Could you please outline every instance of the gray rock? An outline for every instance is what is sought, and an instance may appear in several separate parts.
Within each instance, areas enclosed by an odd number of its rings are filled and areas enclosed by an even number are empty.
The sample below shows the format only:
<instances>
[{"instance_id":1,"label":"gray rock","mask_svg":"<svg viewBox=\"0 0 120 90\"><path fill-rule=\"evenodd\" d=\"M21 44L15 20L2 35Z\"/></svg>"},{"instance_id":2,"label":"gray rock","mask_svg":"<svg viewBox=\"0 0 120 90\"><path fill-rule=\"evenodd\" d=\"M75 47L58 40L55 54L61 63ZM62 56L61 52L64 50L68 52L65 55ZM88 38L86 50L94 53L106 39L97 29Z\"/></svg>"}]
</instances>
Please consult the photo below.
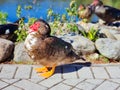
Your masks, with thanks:
<instances>
[{"instance_id":1,"label":"gray rock","mask_svg":"<svg viewBox=\"0 0 120 90\"><path fill-rule=\"evenodd\" d=\"M7 60L12 54L14 47L14 43L8 40L0 38L0 62L3 61Z\"/></svg>"},{"instance_id":2,"label":"gray rock","mask_svg":"<svg viewBox=\"0 0 120 90\"><path fill-rule=\"evenodd\" d=\"M18 43L15 47L14 54L14 59L12 59L16 62L32 62L33 61L29 56L26 51L24 46L24 42L20 42L22 43Z\"/></svg>"},{"instance_id":3,"label":"gray rock","mask_svg":"<svg viewBox=\"0 0 120 90\"><path fill-rule=\"evenodd\" d=\"M101 54L110 59L116 59L114 60L120 59L120 40L116 40L107 38L103 38L96 40L95 45L97 49Z\"/></svg>"},{"instance_id":4,"label":"gray rock","mask_svg":"<svg viewBox=\"0 0 120 90\"><path fill-rule=\"evenodd\" d=\"M91 54L89 53L94 53L96 49L95 48L94 43L88 39L82 36L78 35L74 35L66 34L66 35L59 37L62 39L66 41L67 42L71 43L74 49L77 54L82 54L80 53L85 54L89 54L87 53Z\"/></svg>"},{"instance_id":5,"label":"gray rock","mask_svg":"<svg viewBox=\"0 0 120 90\"><path fill-rule=\"evenodd\" d=\"M83 27L79 29L81 31L82 29L83 28L86 32L92 28L94 27L94 29L98 29L99 25L99 24L88 23L84 23L80 21L78 23L77 21L78 28L80 27L79 26Z\"/></svg>"},{"instance_id":6,"label":"gray rock","mask_svg":"<svg viewBox=\"0 0 120 90\"><path fill-rule=\"evenodd\" d=\"M106 35L108 39L109 38L117 40L120 40L120 30L118 29L111 28L108 26L101 26L100 28L100 32L98 33L102 33Z\"/></svg>"}]
</instances>

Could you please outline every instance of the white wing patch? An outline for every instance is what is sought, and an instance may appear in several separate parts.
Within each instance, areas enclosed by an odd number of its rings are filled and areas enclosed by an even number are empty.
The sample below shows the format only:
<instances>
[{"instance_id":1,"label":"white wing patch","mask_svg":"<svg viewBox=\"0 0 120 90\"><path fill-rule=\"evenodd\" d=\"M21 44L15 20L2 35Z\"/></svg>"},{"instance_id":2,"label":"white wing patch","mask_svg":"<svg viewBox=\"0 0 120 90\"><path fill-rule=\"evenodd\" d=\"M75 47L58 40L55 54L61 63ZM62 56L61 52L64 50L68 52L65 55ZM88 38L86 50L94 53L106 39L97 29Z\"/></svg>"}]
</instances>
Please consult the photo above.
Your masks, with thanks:
<instances>
[{"instance_id":1,"label":"white wing patch","mask_svg":"<svg viewBox=\"0 0 120 90\"><path fill-rule=\"evenodd\" d=\"M5 32L5 34L9 34L10 32L10 30L8 28Z\"/></svg>"},{"instance_id":2,"label":"white wing patch","mask_svg":"<svg viewBox=\"0 0 120 90\"><path fill-rule=\"evenodd\" d=\"M25 45L28 50L32 50L33 48L32 47L36 45L37 41L37 38L36 38L29 34L26 39L25 41Z\"/></svg>"}]
</instances>

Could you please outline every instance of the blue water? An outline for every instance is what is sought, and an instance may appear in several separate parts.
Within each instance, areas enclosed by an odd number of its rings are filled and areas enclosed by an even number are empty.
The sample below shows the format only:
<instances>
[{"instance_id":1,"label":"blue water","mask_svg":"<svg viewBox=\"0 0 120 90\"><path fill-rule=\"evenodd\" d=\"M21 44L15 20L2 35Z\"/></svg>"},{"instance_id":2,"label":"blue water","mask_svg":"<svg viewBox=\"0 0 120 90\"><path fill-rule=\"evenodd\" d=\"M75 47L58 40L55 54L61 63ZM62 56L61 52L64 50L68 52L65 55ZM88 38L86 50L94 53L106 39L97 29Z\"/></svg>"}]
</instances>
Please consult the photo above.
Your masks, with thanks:
<instances>
[{"instance_id":1,"label":"blue water","mask_svg":"<svg viewBox=\"0 0 120 90\"><path fill-rule=\"evenodd\" d=\"M23 16L27 18L31 17L42 18L46 20L47 14L47 9L52 8L55 13L57 13L61 14L66 13L66 12L65 8L69 7L70 0L0 0L0 11L6 12L8 13L8 17L7 20L11 22L13 22L18 19L16 15L16 9L18 5L21 5L22 7L22 12L21 17ZM33 9L29 10L25 10L24 7L26 5L32 5L33 7ZM97 21L97 19L95 16L93 19L95 22L95 18Z\"/></svg>"}]
</instances>

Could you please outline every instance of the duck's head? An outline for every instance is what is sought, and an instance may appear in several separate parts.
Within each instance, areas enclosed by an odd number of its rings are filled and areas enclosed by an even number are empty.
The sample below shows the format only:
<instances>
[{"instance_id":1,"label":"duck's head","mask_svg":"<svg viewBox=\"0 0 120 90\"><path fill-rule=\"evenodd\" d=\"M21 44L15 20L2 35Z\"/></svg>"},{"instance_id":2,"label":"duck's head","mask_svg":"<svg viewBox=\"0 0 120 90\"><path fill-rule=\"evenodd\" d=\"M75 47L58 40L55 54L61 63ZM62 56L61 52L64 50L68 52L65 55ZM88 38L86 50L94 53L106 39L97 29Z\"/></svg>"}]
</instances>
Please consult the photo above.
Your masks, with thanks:
<instances>
[{"instance_id":1,"label":"duck's head","mask_svg":"<svg viewBox=\"0 0 120 90\"><path fill-rule=\"evenodd\" d=\"M103 2L100 0L94 0L92 4L91 5L96 6L100 5L99 6L103 5Z\"/></svg>"},{"instance_id":2,"label":"duck's head","mask_svg":"<svg viewBox=\"0 0 120 90\"><path fill-rule=\"evenodd\" d=\"M94 0L92 4L90 6L91 10L93 10L94 12L95 8L95 7L100 6L104 5L102 4L104 3L100 0Z\"/></svg>"},{"instance_id":3,"label":"duck's head","mask_svg":"<svg viewBox=\"0 0 120 90\"><path fill-rule=\"evenodd\" d=\"M33 34L39 36L40 35L45 36L49 36L51 31L49 24L45 21L41 19L39 19L35 21L34 24L32 24L29 28L28 34L29 32L29 34Z\"/></svg>"},{"instance_id":4,"label":"duck's head","mask_svg":"<svg viewBox=\"0 0 120 90\"><path fill-rule=\"evenodd\" d=\"M78 11L84 10L85 8L85 6L81 4L78 9Z\"/></svg>"}]
</instances>

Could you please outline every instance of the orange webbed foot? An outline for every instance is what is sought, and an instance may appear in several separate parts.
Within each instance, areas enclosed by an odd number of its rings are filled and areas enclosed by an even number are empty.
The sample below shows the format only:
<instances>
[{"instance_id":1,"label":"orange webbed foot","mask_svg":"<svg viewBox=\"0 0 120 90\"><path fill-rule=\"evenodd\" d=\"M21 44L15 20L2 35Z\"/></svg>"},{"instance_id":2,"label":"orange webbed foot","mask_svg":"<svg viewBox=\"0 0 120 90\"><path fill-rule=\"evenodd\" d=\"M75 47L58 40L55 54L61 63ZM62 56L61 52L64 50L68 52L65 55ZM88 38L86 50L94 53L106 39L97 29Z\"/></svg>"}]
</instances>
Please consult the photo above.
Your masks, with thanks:
<instances>
[{"instance_id":1,"label":"orange webbed foot","mask_svg":"<svg viewBox=\"0 0 120 90\"><path fill-rule=\"evenodd\" d=\"M48 78L54 74L56 65L55 63L52 67L48 67L38 68L35 70L38 72L40 72L40 76L45 77L43 78Z\"/></svg>"},{"instance_id":2,"label":"orange webbed foot","mask_svg":"<svg viewBox=\"0 0 120 90\"><path fill-rule=\"evenodd\" d=\"M45 66L41 68L35 68L35 71L38 73L43 73L48 71L48 67Z\"/></svg>"}]
</instances>

